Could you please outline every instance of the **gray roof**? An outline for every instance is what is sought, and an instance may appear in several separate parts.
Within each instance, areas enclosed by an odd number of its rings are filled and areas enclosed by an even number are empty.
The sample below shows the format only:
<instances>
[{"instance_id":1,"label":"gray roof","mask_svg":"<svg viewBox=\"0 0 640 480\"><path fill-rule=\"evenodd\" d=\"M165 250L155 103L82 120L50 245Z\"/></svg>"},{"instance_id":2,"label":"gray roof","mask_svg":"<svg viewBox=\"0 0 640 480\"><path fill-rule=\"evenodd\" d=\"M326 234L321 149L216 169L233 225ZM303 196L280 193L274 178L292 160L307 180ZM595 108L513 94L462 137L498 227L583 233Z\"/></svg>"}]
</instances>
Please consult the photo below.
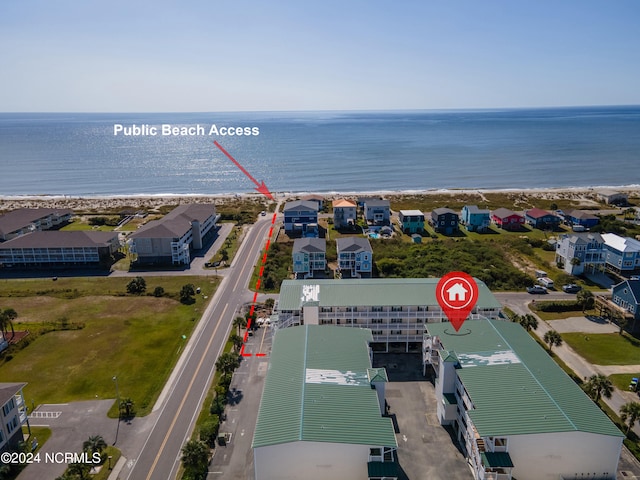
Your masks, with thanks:
<instances>
[{"instance_id":1,"label":"gray roof","mask_svg":"<svg viewBox=\"0 0 640 480\"><path fill-rule=\"evenodd\" d=\"M302 252L311 253L326 252L326 240L323 238L299 238L294 240L293 253Z\"/></svg>"},{"instance_id":2,"label":"gray roof","mask_svg":"<svg viewBox=\"0 0 640 480\"><path fill-rule=\"evenodd\" d=\"M597 220L599 218L598 217L588 212L580 210L571 210L564 213L565 216L569 216L575 218L586 220L587 219Z\"/></svg>"},{"instance_id":3,"label":"gray roof","mask_svg":"<svg viewBox=\"0 0 640 480\"><path fill-rule=\"evenodd\" d=\"M370 243L367 238L357 237L341 237L336 240L337 249L338 253L341 252L359 252L363 251L372 252L372 248Z\"/></svg>"},{"instance_id":4,"label":"gray roof","mask_svg":"<svg viewBox=\"0 0 640 480\"><path fill-rule=\"evenodd\" d=\"M65 215L71 215L73 212L69 209L41 208L32 209L30 208L21 208L9 212L1 216L0 217L0 235L6 235L24 228L37 221L45 218L51 215L56 215L60 216Z\"/></svg>"},{"instance_id":5,"label":"gray roof","mask_svg":"<svg viewBox=\"0 0 640 480\"><path fill-rule=\"evenodd\" d=\"M570 243L583 244L587 244L591 242L591 241L595 241L599 243L604 243L604 239L602 237L599 233L586 232L582 233L575 233L562 235L561 238L569 238Z\"/></svg>"},{"instance_id":6,"label":"gray roof","mask_svg":"<svg viewBox=\"0 0 640 480\"><path fill-rule=\"evenodd\" d=\"M252 444L253 448L303 441L396 447L397 443L391 419L382 417L377 394L371 387L372 373L376 381L383 379L380 373L371 370L368 344L373 340L370 329L349 329L333 326L305 325L278 330L274 339Z\"/></svg>"},{"instance_id":7,"label":"gray roof","mask_svg":"<svg viewBox=\"0 0 640 480\"><path fill-rule=\"evenodd\" d=\"M436 214L438 216L446 214L451 214L458 215L458 213L453 210L449 208L443 207L439 208L434 209L432 213Z\"/></svg>"},{"instance_id":8,"label":"gray roof","mask_svg":"<svg viewBox=\"0 0 640 480\"><path fill-rule=\"evenodd\" d=\"M318 205L316 201L306 200L297 200L295 201L287 202L284 207L283 211L286 212L290 210L304 210L316 212L318 211Z\"/></svg>"},{"instance_id":9,"label":"gray roof","mask_svg":"<svg viewBox=\"0 0 640 480\"><path fill-rule=\"evenodd\" d=\"M0 249L23 248L52 248L95 247L105 246L118 238L118 232L86 231L36 231L16 237L6 242L0 243Z\"/></svg>"},{"instance_id":10,"label":"gray roof","mask_svg":"<svg viewBox=\"0 0 640 480\"><path fill-rule=\"evenodd\" d=\"M514 215L522 216L522 215L509 209L501 207L497 209L492 212L493 216L500 218L505 218Z\"/></svg>"},{"instance_id":11,"label":"gray roof","mask_svg":"<svg viewBox=\"0 0 640 480\"><path fill-rule=\"evenodd\" d=\"M5 405L8 401L22 389L28 384L25 383L0 383L0 407Z\"/></svg>"},{"instance_id":12,"label":"gray roof","mask_svg":"<svg viewBox=\"0 0 640 480\"><path fill-rule=\"evenodd\" d=\"M129 238L180 238L192 228L192 222L196 221L203 223L209 218L216 215L216 210L214 205L210 204L186 204L177 207L162 218L161 219L149 222L132 234Z\"/></svg>"},{"instance_id":13,"label":"gray roof","mask_svg":"<svg viewBox=\"0 0 640 480\"><path fill-rule=\"evenodd\" d=\"M477 205L467 205L464 207L469 213L476 214L487 214L487 215L491 212L487 209L479 209Z\"/></svg>"},{"instance_id":14,"label":"gray roof","mask_svg":"<svg viewBox=\"0 0 640 480\"><path fill-rule=\"evenodd\" d=\"M367 278L369 279L289 280L284 280L280 289L279 306L280 311L294 311L309 303L316 303L320 306L419 306L439 307L435 291L439 278ZM475 279L479 290L477 308L498 310L502 308L500 303L482 281Z\"/></svg>"},{"instance_id":15,"label":"gray roof","mask_svg":"<svg viewBox=\"0 0 640 480\"><path fill-rule=\"evenodd\" d=\"M486 320L467 320L458 334L446 323L425 324L429 333L438 337L444 349L455 352L460 365L456 372L468 393L473 406L468 413L481 437L579 431L617 437L624 436L598 407L531 337L519 324L505 321Z\"/></svg>"},{"instance_id":16,"label":"gray roof","mask_svg":"<svg viewBox=\"0 0 640 480\"><path fill-rule=\"evenodd\" d=\"M384 199L372 198L366 198L364 202L367 208L374 207L385 207L389 208L390 204L389 200Z\"/></svg>"}]
</instances>

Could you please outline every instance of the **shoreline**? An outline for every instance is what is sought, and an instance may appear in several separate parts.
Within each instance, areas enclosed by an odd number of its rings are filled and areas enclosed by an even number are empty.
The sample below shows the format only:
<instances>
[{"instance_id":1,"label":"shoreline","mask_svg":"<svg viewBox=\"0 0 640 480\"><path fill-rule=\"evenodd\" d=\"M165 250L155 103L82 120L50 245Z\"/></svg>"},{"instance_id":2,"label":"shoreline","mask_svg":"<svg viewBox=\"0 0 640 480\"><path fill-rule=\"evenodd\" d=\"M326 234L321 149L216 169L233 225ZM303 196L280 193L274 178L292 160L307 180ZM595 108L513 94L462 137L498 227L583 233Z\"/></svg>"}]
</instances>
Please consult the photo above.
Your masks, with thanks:
<instances>
[{"instance_id":1,"label":"shoreline","mask_svg":"<svg viewBox=\"0 0 640 480\"><path fill-rule=\"evenodd\" d=\"M223 204L237 200L262 201L266 199L258 193L216 194L167 194L158 194L108 195L80 196L55 194L25 195L0 195L0 212L21 208L69 208L73 210L107 210L127 207L140 208L157 208L167 205L190 203L210 203ZM640 184L621 186L611 186L530 188L526 189L513 188L505 189L436 189L414 190L394 190L331 192L272 192L277 201L293 199L311 195L323 196L327 200L343 197L353 198L376 195L393 198L449 196L462 195L477 195L481 198L488 194L516 195L542 199L581 200L595 203L595 195L601 191L614 191L626 193L631 197L640 198Z\"/></svg>"}]
</instances>

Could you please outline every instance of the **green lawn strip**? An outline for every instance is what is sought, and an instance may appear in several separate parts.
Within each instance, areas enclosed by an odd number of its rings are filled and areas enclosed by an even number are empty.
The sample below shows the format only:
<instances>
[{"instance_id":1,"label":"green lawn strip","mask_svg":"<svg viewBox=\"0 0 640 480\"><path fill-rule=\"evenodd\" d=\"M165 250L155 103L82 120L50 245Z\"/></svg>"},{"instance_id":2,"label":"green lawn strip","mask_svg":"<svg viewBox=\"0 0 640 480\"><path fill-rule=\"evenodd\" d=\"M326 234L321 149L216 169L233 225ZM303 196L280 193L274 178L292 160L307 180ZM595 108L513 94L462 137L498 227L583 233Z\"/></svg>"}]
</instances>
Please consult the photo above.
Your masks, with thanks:
<instances>
[{"instance_id":1,"label":"green lawn strip","mask_svg":"<svg viewBox=\"0 0 640 480\"><path fill-rule=\"evenodd\" d=\"M63 287L64 294L69 286L72 293L77 291L77 298L68 299L45 295L28 297L25 290L19 289L20 297L0 298L3 305L14 307L19 314L16 330L31 329L33 339L27 347L11 353L12 358L0 364L0 381L26 382L25 400L29 406L45 403L61 403L99 398L116 398L113 376L117 376L120 397L133 399L137 415L148 415L206 304L203 296L211 297L218 280L199 277L148 277L147 289L152 291L155 286L162 286L167 294L176 295L183 284L192 283L203 290L193 305L183 305L173 298L147 296L81 295L87 292L105 291L118 283L102 278L104 284L99 288L100 283L79 279L64 286L48 280L47 286ZM70 323L83 324L84 328L77 330L52 331L37 337L37 330L60 324L63 317ZM36 281L32 281L33 291L42 286ZM114 404L114 416L118 415Z\"/></svg>"},{"instance_id":2,"label":"green lawn strip","mask_svg":"<svg viewBox=\"0 0 640 480\"><path fill-rule=\"evenodd\" d=\"M240 238L243 229L242 226L234 225L231 231L227 237L223 246L219 250L219 251L208 261L212 263L217 261L222 262L224 258L222 252L220 251L225 250L227 255L226 266L230 265L234 258L241 244Z\"/></svg>"},{"instance_id":3,"label":"green lawn strip","mask_svg":"<svg viewBox=\"0 0 640 480\"><path fill-rule=\"evenodd\" d=\"M27 441L30 449L32 443L34 439L38 441L38 446L35 452L39 451L46 442L52 435L52 430L47 427L35 426L30 427L31 435ZM28 435L28 430L26 425L22 427L23 434Z\"/></svg>"},{"instance_id":4,"label":"green lawn strip","mask_svg":"<svg viewBox=\"0 0 640 480\"><path fill-rule=\"evenodd\" d=\"M640 369L637 373L623 374L613 374L608 377L617 389L624 391L629 391L629 387L632 378L640 378ZM638 401L640 402L640 398Z\"/></svg>"},{"instance_id":5,"label":"green lawn strip","mask_svg":"<svg viewBox=\"0 0 640 480\"><path fill-rule=\"evenodd\" d=\"M625 333L622 336L617 333L605 334L563 333L562 338L569 345L580 355L590 363L598 365L628 365L637 364L640 353L640 341Z\"/></svg>"},{"instance_id":6,"label":"green lawn strip","mask_svg":"<svg viewBox=\"0 0 640 480\"><path fill-rule=\"evenodd\" d=\"M582 317L588 315L596 315L596 310L588 310L583 313L581 309L579 310L571 310L563 312L547 312L536 309L535 304L529 306L535 313L538 316L543 320L558 320L575 317ZM560 301L554 303L560 303ZM572 303L574 301L569 301Z\"/></svg>"}]
</instances>

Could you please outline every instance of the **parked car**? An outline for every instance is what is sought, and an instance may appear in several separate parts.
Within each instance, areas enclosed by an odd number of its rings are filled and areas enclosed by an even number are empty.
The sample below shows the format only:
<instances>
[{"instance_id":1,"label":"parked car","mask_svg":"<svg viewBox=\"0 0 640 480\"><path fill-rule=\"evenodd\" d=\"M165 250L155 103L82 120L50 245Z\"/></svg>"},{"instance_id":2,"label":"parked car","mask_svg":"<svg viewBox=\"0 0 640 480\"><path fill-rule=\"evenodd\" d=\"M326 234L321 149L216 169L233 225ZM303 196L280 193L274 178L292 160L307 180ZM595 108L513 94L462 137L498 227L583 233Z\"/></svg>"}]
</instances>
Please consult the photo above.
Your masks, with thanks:
<instances>
[{"instance_id":1,"label":"parked car","mask_svg":"<svg viewBox=\"0 0 640 480\"><path fill-rule=\"evenodd\" d=\"M578 292L583 288L578 285L574 284L566 284L562 286L562 290L567 293L576 293Z\"/></svg>"},{"instance_id":2,"label":"parked car","mask_svg":"<svg viewBox=\"0 0 640 480\"><path fill-rule=\"evenodd\" d=\"M542 286L538 285L535 285L531 287L527 287L527 292L531 294L544 294L548 293L546 288Z\"/></svg>"}]
</instances>

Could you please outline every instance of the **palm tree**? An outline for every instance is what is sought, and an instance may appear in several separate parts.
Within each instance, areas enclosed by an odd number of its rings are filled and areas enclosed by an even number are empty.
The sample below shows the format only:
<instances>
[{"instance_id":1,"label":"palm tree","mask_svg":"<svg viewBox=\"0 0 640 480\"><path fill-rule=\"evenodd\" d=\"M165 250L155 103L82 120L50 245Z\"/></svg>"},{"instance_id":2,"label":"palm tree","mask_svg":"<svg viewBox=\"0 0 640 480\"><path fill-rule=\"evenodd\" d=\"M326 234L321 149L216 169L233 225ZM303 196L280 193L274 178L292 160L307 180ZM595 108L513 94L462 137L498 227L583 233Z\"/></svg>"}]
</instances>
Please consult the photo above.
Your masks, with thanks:
<instances>
[{"instance_id":1,"label":"palm tree","mask_svg":"<svg viewBox=\"0 0 640 480\"><path fill-rule=\"evenodd\" d=\"M71 463L68 468L68 472L71 478L76 478L80 480L86 480L90 477L89 473L91 469L90 464L77 462L78 463Z\"/></svg>"},{"instance_id":2,"label":"palm tree","mask_svg":"<svg viewBox=\"0 0 640 480\"><path fill-rule=\"evenodd\" d=\"M550 330L545 333L543 338L544 342L548 344L549 348L549 353L551 353L553 346L558 346L562 345L562 340L561 336L556 330Z\"/></svg>"},{"instance_id":3,"label":"palm tree","mask_svg":"<svg viewBox=\"0 0 640 480\"><path fill-rule=\"evenodd\" d=\"M216 369L221 372L222 375L227 375L232 373L240 364L240 357L235 353L228 352L222 354L218 359L215 364Z\"/></svg>"},{"instance_id":4,"label":"palm tree","mask_svg":"<svg viewBox=\"0 0 640 480\"><path fill-rule=\"evenodd\" d=\"M244 317L238 316L233 320L233 326L237 328L238 335L240 335L240 330L241 328L245 328L247 325L247 321Z\"/></svg>"},{"instance_id":5,"label":"palm tree","mask_svg":"<svg viewBox=\"0 0 640 480\"><path fill-rule=\"evenodd\" d=\"M90 436L83 444L83 452L87 452L90 455L97 453L101 456L104 451L107 447L107 444L102 436L98 435Z\"/></svg>"},{"instance_id":6,"label":"palm tree","mask_svg":"<svg viewBox=\"0 0 640 480\"><path fill-rule=\"evenodd\" d=\"M18 316L17 312L12 308L6 308L0 312L0 330L2 331L3 337L6 341L6 335L8 327L10 327L12 334L11 339L15 338L15 334L13 322Z\"/></svg>"},{"instance_id":7,"label":"palm tree","mask_svg":"<svg viewBox=\"0 0 640 480\"><path fill-rule=\"evenodd\" d=\"M238 351L240 350L244 342L243 337L239 335L234 332L230 336L229 340L231 341L233 345L235 350Z\"/></svg>"},{"instance_id":8,"label":"palm tree","mask_svg":"<svg viewBox=\"0 0 640 480\"><path fill-rule=\"evenodd\" d=\"M581 289L577 294L576 298L578 303L582 308L584 314L585 310L593 308L594 302L595 301L593 293L590 291L585 289Z\"/></svg>"},{"instance_id":9,"label":"palm tree","mask_svg":"<svg viewBox=\"0 0 640 480\"><path fill-rule=\"evenodd\" d=\"M628 434L635 424L635 423L640 417L640 403L636 402L630 402L623 405L620 409L620 417L623 422L627 425L626 433Z\"/></svg>"},{"instance_id":10,"label":"palm tree","mask_svg":"<svg viewBox=\"0 0 640 480\"><path fill-rule=\"evenodd\" d=\"M126 397L121 400L119 405L120 413L125 419L133 417L134 411L134 402L131 398Z\"/></svg>"},{"instance_id":11,"label":"palm tree","mask_svg":"<svg viewBox=\"0 0 640 480\"><path fill-rule=\"evenodd\" d=\"M611 381L604 375L600 374L596 374L591 376L585 384L584 388L588 395L589 395L597 404L603 395L606 398L611 398L614 387Z\"/></svg>"},{"instance_id":12,"label":"palm tree","mask_svg":"<svg viewBox=\"0 0 640 480\"><path fill-rule=\"evenodd\" d=\"M519 322L523 327L528 332L532 330L536 330L538 326L538 321L537 319L534 315L528 314L524 315L519 318Z\"/></svg>"},{"instance_id":13,"label":"palm tree","mask_svg":"<svg viewBox=\"0 0 640 480\"><path fill-rule=\"evenodd\" d=\"M184 468L189 478L199 479L206 473L208 466L208 460L209 448L205 443L195 440L189 440L183 447L181 461Z\"/></svg>"}]
</instances>

